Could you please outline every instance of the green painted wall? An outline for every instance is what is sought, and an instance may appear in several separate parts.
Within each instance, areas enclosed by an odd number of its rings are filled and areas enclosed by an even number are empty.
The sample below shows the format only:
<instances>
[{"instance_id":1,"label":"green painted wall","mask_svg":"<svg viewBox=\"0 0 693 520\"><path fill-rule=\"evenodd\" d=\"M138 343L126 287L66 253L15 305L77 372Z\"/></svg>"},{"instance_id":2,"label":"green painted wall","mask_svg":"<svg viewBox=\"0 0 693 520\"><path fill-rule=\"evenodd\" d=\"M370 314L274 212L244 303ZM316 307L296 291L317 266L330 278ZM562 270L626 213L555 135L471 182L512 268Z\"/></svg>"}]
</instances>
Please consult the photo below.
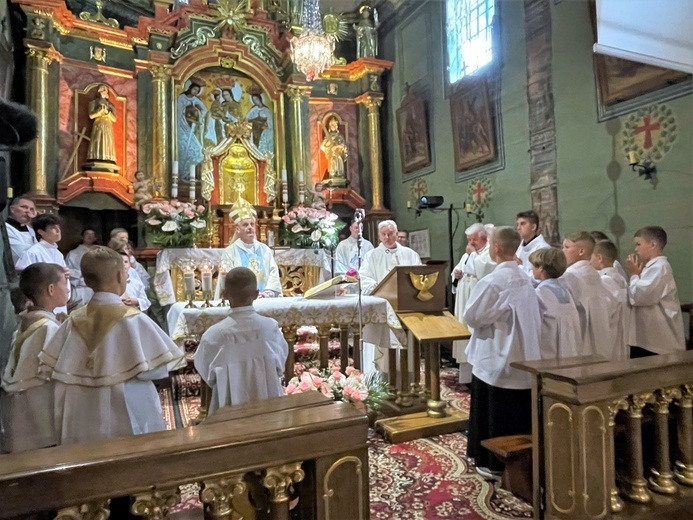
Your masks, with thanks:
<instances>
[{"instance_id":1,"label":"green painted wall","mask_svg":"<svg viewBox=\"0 0 693 520\"><path fill-rule=\"evenodd\" d=\"M678 137L671 151L657 164L659 182L655 188L630 170L624 157L620 134L627 115L599 124L597 118L596 90L592 62L592 33L587 2L582 0L552 4L554 110L557 140L559 225L561 234L583 229L606 231L621 247L623 257L632 251L632 234L639 227L652 224L662 225L669 233L670 243L666 250L673 267L682 301L693 300L693 96L689 95L664 103L676 113ZM403 96L402 78L418 76L398 69L412 70L411 62L427 58L430 65L427 74L414 85L416 91L429 100L428 113L432 134L433 172L422 177L426 181L429 194L445 196L445 205L463 206L469 182L455 183L449 102L444 87L444 2L426 2L415 10L410 8L408 14L382 37L382 58L396 61L389 79L386 103L383 110L386 179L390 206L402 230L430 229L433 258L448 259L446 213L423 212L418 218L413 210L407 210L407 201L411 199L411 181L403 182L394 116ZM501 225L514 224L516 212L530 208L528 118L526 83L526 57L523 1L505 0L499 4L501 77L501 109L505 159L505 169L489 175L493 181L493 200L485 212L485 221ZM412 45L402 45L401 34L407 34L407 25L421 26L418 17L430 18L432 30L420 34L412 57ZM459 211L460 221L454 244L456 261L461 254L464 240L463 229L475 220ZM618 217L624 220L620 235L612 232L612 223L618 223Z\"/></svg>"}]
</instances>

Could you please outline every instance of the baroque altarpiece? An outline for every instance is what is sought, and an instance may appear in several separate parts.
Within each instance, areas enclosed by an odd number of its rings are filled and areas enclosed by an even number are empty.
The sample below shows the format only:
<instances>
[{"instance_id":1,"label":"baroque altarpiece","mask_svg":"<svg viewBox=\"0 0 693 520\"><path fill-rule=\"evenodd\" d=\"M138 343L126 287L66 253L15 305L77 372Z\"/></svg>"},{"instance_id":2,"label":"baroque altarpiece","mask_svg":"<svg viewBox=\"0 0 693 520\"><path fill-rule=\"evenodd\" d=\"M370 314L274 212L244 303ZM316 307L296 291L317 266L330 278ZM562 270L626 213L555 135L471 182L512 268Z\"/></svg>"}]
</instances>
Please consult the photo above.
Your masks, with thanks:
<instances>
[{"instance_id":1,"label":"baroque altarpiece","mask_svg":"<svg viewBox=\"0 0 693 520\"><path fill-rule=\"evenodd\" d=\"M393 63L364 57L326 69L314 82L308 82L291 61L290 40L294 36L282 2L255 0L249 2L192 0L188 3L155 0L146 14L122 11L138 2L84 2L67 0L17 0L12 3L24 13L25 68L26 102L39 118L39 136L28 152L26 186L42 209L60 211L66 207L137 209L135 173L141 171L148 180L153 200L190 199L194 182L194 200L211 208L209 246L226 246L233 232L229 212L240 195L254 205L260 217L260 240L278 223L282 208L298 203L303 192L307 200L316 183L329 180L330 160L322 143L335 131L350 152L342 165L344 180L330 185L328 197L334 211L345 216L356 207L366 207L373 223L389 215L383 203L383 177L381 159L380 106L384 97L382 75ZM289 192L285 206L282 190ZM281 184L285 169L287 182Z\"/></svg>"}]
</instances>

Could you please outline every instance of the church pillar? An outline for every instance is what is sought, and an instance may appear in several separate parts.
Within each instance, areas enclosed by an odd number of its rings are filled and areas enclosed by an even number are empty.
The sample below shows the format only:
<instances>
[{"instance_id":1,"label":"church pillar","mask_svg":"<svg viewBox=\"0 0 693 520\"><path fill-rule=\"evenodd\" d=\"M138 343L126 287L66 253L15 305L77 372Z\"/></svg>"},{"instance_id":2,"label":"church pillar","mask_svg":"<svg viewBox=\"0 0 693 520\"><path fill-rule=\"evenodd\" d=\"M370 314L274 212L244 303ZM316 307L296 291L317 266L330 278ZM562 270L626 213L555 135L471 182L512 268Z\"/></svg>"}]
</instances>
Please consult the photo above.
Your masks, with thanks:
<instances>
[{"instance_id":1,"label":"church pillar","mask_svg":"<svg viewBox=\"0 0 693 520\"><path fill-rule=\"evenodd\" d=\"M48 91L49 70L48 66L55 60L61 63L62 57L51 44L47 46L27 43L27 67L29 71L29 87L28 98L29 106L38 118L38 134L30 149L30 192L40 201L41 199L52 200L47 190L47 178L48 162L47 151L49 119L48 102L51 97Z\"/></svg>"},{"instance_id":2,"label":"church pillar","mask_svg":"<svg viewBox=\"0 0 693 520\"><path fill-rule=\"evenodd\" d=\"M169 189L170 158L166 140L171 135L169 111L169 91L171 72L171 65L152 63L148 68L152 75L153 102L152 119L152 163L151 172L155 193L155 198L160 199L171 196Z\"/></svg>"},{"instance_id":3,"label":"church pillar","mask_svg":"<svg viewBox=\"0 0 693 520\"><path fill-rule=\"evenodd\" d=\"M313 87L299 85L289 85L286 91L290 101L290 111L289 115L291 122L291 151L292 180L291 185L294 186L294 198L296 205L298 202L298 172L303 171L305 175L309 175L310 160L306 161L306 155L309 154L309 148L306 144L310 141L308 123L308 100Z\"/></svg>"},{"instance_id":4,"label":"church pillar","mask_svg":"<svg viewBox=\"0 0 693 520\"><path fill-rule=\"evenodd\" d=\"M384 198L383 189L382 158L380 128L380 119L379 108L382 102L384 96L382 94L366 93L356 99L357 103L361 103L366 107L368 115L369 159L370 165L372 188L372 205L371 210L376 211L380 211L385 210L383 203Z\"/></svg>"}]
</instances>

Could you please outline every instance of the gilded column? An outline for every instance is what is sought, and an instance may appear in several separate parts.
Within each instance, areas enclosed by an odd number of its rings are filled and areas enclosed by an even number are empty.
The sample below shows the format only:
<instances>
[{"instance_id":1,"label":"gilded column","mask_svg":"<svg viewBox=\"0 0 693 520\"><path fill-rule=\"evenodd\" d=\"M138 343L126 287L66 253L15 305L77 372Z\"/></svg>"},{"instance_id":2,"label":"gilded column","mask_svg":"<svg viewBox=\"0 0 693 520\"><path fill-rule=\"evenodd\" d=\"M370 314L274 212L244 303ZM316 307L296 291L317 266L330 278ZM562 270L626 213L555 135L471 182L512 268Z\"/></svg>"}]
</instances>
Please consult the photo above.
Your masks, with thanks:
<instances>
[{"instance_id":1,"label":"gilded column","mask_svg":"<svg viewBox=\"0 0 693 520\"><path fill-rule=\"evenodd\" d=\"M383 183L381 151L380 120L379 108L383 99L383 94L366 93L355 100L359 103L362 103L367 108L368 114L369 155L372 184L372 206L371 210L384 210L383 199Z\"/></svg>"},{"instance_id":2,"label":"gilded column","mask_svg":"<svg viewBox=\"0 0 693 520\"><path fill-rule=\"evenodd\" d=\"M304 117L303 110L303 103L307 100L310 95L312 88L307 86L289 85L286 91L290 101L290 111L292 123L291 142L292 170L293 182L297 189L298 176L298 171L304 171L304 175L310 175L309 165L307 169L305 158L307 151L305 144L309 139L307 121ZM298 189L294 190L296 203L298 203Z\"/></svg>"},{"instance_id":3,"label":"gilded column","mask_svg":"<svg viewBox=\"0 0 693 520\"><path fill-rule=\"evenodd\" d=\"M41 47L31 44L27 44L27 65L30 72L29 105L38 118L38 135L32 145L30 156L30 191L36 195L49 196L47 189L47 178L48 160L46 150L48 135L48 102L49 98L48 85L48 66L55 60L62 62L62 57L53 46Z\"/></svg>"},{"instance_id":4,"label":"gilded column","mask_svg":"<svg viewBox=\"0 0 693 520\"><path fill-rule=\"evenodd\" d=\"M159 199L169 197L169 172L170 168L169 151L167 145L167 138L171 135L169 122L170 122L168 109L169 105L169 86L171 74L171 65L152 63L148 68L152 75L153 85L152 138L152 177L155 190L155 198Z\"/></svg>"}]
</instances>

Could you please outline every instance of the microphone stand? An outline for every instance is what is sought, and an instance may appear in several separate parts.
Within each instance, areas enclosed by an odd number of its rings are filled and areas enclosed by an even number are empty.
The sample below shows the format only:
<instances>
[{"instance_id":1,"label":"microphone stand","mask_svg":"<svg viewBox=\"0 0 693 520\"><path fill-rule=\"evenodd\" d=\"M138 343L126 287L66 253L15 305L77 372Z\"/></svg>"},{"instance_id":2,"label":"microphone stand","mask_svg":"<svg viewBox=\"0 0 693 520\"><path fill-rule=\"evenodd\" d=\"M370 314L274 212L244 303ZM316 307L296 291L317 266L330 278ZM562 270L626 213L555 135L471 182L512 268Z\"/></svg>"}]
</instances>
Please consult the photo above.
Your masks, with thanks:
<instances>
[{"instance_id":1,"label":"microphone stand","mask_svg":"<svg viewBox=\"0 0 693 520\"><path fill-rule=\"evenodd\" d=\"M359 345L354 347L359 349L359 358L361 361L361 365L363 365L363 339L362 333L363 329L362 308L362 293L361 278L359 274L358 279L358 301L357 305L358 313L359 339ZM360 271L362 259L363 224L363 220L365 216L365 210L361 208L355 210L354 219L358 224L357 246L358 270ZM359 369L363 372L363 366Z\"/></svg>"}]
</instances>

